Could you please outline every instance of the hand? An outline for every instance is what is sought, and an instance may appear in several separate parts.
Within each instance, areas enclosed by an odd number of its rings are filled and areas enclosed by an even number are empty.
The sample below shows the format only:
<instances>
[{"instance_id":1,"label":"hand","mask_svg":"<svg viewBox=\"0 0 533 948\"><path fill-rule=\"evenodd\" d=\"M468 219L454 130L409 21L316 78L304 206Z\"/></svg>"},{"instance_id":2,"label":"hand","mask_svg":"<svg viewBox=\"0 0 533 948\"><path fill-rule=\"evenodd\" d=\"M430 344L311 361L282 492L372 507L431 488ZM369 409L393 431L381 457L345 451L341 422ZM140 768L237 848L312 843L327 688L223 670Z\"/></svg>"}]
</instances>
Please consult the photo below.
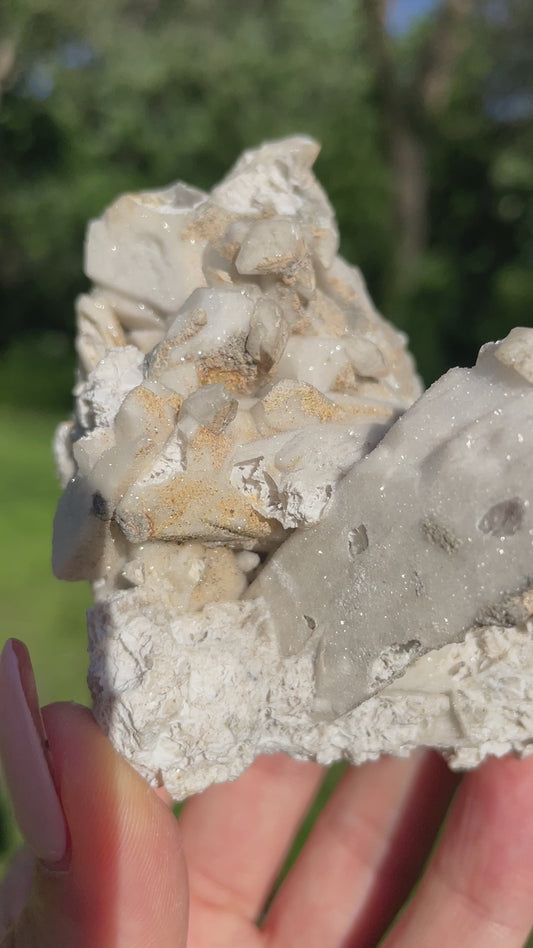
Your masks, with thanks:
<instances>
[{"instance_id":1,"label":"hand","mask_svg":"<svg viewBox=\"0 0 533 948\"><path fill-rule=\"evenodd\" d=\"M0 664L0 749L18 820L34 855L25 849L7 877L0 898L0 932L6 932L2 945L24 948L181 948L372 948L383 937L423 869L459 781L434 753L420 753L407 760L386 759L347 770L320 816L294 867L272 900L260 927L256 924L292 840L324 774L316 764L295 762L281 755L261 758L235 783L216 786L189 801L178 823L160 791L155 793L112 748L86 709L60 703L43 709L49 752L45 744L27 652L19 643L7 642ZM533 761L491 760L461 780L443 833L410 903L383 941L385 948L457 948L521 948L533 921ZM187 932L188 885L190 892L189 936Z\"/></svg>"}]
</instances>

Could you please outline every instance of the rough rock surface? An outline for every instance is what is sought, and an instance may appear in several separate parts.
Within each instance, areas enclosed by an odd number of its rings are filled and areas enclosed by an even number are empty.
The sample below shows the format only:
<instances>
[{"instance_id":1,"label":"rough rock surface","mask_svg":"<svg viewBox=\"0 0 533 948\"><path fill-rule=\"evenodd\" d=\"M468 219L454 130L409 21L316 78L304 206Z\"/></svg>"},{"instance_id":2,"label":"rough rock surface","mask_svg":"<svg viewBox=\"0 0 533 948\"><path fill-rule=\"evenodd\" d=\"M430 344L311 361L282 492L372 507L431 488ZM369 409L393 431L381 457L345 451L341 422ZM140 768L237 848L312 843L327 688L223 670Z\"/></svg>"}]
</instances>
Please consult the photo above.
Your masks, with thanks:
<instances>
[{"instance_id":1,"label":"rough rock surface","mask_svg":"<svg viewBox=\"0 0 533 948\"><path fill-rule=\"evenodd\" d=\"M94 288L77 301L79 374L74 418L57 429L56 458L65 489L54 523L54 569L59 577L92 581L96 603L89 615L90 681L96 716L119 750L154 784L165 784L176 800L238 774L260 753L280 750L328 763L343 756L355 762L424 745L440 747L455 766L475 766L487 753L527 753L533 744L533 593L533 535L531 469L533 446L533 330L516 329L502 342L484 347L475 369L450 372L414 405L421 389L403 338L374 309L358 271L336 256L338 241L332 209L310 170L319 148L302 136L249 151L209 195L180 183L161 191L122 196L88 230L85 266Z\"/></svg>"}]
</instances>

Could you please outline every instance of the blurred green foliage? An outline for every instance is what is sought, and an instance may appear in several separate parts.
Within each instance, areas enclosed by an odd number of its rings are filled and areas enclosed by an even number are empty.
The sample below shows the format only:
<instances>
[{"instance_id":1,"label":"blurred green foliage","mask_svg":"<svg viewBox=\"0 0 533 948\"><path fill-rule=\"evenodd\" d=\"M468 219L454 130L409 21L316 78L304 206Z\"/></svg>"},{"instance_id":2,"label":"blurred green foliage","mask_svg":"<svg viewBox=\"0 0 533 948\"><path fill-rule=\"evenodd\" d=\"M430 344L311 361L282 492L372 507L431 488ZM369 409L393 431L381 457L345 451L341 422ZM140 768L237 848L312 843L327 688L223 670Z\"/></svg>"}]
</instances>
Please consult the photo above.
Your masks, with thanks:
<instances>
[{"instance_id":1,"label":"blurred green foliage","mask_svg":"<svg viewBox=\"0 0 533 948\"><path fill-rule=\"evenodd\" d=\"M420 137L429 179L424 245L408 280L394 280L395 260L403 236L395 218L394 196L398 188L379 91L382 66L370 41L364 0L235 0L230 5L209 0L95 0L87 5L65 0L16 0L0 10L0 53L9 51L0 112L0 344L3 373L0 396L3 403L69 404L69 360L59 355L60 336L69 347L73 330L72 300L83 286L82 251L85 222L122 191L168 184L178 177L204 188L214 184L244 147L297 131L311 133L324 144L316 169L338 214L344 255L361 266L379 306L410 333L412 345L427 382L453 363L471 362L482 341L503 335L513 324L531 324L533 236L533 80L527 52L533 33L533 7L525 0L495 4L472 0L446 63L448 83L437 108L426 108L419 80L427 55L438 56L436 15L419 21L406 36L386 38L397 85L410 93L405 121Z\"/></svg>"},{"instance_id":2,"label":"blurred green foliage","mask_svg":"<svg viewBox=\"0 0 533 948\"><path fill-rule=\"evenodd\" d=\"M86 699L85 612L90 596L88 584L61 583L52 576L50 567L52 518L60 492L51 455L51 439L58 419L50 415L2 409L0 413L0 456L9 459L2 472L2 492L9 502L2 505L2 551L0 578L0 596L5 627L28 643L37 664L46 670L40 681L42 702L60 698ZM49 662L49 653L62 658L58 663Z\"/></svg>"}]
</instances>

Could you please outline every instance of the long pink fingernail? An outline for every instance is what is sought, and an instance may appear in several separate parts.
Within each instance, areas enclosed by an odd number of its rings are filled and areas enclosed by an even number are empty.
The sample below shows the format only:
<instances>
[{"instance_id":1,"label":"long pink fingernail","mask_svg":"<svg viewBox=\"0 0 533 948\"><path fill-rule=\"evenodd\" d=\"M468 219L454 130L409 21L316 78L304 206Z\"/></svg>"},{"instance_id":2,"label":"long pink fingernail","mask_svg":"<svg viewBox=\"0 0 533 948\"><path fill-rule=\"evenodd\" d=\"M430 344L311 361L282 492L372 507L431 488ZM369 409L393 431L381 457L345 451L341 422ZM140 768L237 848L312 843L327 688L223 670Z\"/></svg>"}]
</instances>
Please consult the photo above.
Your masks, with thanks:
<instances>
[{"instance_id":1,"label":"long pink fingernail","mask_svg":"<svg viewBox=\"0 0 533 948\"><path fill-rule=\"evenodd\" d=\"M58 863L65 857L68 840L67 827L52 775L52 762L45 730L40 710L34 675L28 650L23 643L15 639L8 639L0 656L0 755L17 822L26 841L37 857L51 865Z\"/></svg>"}]
</instances>

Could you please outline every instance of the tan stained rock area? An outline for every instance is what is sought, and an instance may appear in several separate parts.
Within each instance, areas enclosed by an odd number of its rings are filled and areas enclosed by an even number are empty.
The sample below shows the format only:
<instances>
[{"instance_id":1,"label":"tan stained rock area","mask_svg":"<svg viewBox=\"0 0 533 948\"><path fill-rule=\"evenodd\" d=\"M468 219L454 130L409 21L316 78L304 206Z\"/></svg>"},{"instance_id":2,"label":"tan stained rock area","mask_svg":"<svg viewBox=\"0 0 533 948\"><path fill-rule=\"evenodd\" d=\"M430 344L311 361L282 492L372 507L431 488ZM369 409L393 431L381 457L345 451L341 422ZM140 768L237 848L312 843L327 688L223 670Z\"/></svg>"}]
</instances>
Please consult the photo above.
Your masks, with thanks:
<instances>
[{"instance_id":1,"label":"tan stained rock area","mask_svg":"<svg viewBox=\"0 0 533 948\"><path fill-rule=\"evenodd\" d=\"M404 754L421 743L439 747L459 766L474 766L486 753L527 752L532 740L533 655L530 647L533 577L531 487L523 469L533 450L533 330L515 328L503 342L485 348L475 369L451 372L414 405L422 391L403 337L375 311L358 270L337 256L338 238L332 208L311 170L319 148L311 139L296 137L248 151L209 195L180 182L157 192L121 196L87 231L86 269L94 288L77 301L79 367L73 420L59 427L54 451L65 490L55 518L54 569L59 578L92 582L96 604L89 614L90 680L96 716L117 747L155 785L164 783L176 799L239 774L259 753L279 750L328 762L343 756L357 762L385 753ZM476 703L493 709L481 727ZM432 588L430 575L442 575L441 589Z\"/></svg>"}]
</instances>

